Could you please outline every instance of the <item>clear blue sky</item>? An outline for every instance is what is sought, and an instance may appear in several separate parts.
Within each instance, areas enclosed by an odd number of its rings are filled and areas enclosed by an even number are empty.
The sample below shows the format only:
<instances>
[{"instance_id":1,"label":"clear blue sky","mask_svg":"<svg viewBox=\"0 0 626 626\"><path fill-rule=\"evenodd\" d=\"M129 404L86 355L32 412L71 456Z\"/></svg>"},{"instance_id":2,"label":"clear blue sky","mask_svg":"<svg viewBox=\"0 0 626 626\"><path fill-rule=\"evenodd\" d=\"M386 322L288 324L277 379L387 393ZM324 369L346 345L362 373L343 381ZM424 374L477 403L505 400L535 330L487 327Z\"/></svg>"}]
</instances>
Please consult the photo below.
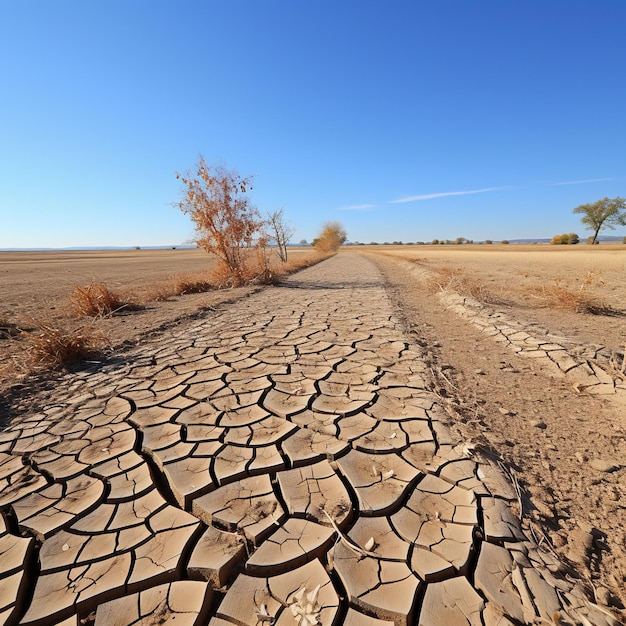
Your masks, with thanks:
<instances>
[{"instance_id":1,"label":"clear blue sky","mask_svg":"<svg viewBox=\"0 0 626 626\"><path fill-rule=\"evenodd\" d=\"M209 163L222 162L256 178L252 199L262 212L282 207L296 230L294 240L313 239L323 220L343 221L350 239L362 242L466 237L476 239L543 237L570 231L586 234L572 207L604 197L626 196L626 2L622 0L425 1L377 0L3 0L0 9L0 248L178 244L193 237L192 223L171 205L180 195L174 173L192 167L201 152Z\"/></svg>"}]
</instances>

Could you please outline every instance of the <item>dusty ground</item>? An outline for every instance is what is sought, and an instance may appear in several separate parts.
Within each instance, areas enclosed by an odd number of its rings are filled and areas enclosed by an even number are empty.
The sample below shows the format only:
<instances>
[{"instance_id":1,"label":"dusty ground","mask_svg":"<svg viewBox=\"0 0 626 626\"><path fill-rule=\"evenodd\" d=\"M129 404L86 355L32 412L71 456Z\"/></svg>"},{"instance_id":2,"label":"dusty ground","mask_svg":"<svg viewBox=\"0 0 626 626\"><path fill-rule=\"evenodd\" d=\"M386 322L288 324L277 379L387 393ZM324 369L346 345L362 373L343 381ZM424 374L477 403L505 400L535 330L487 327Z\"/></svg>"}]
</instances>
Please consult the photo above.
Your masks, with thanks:
<instances>
[{"instance_id":1,"label":"dusty ground","mask_svg":"<svg viewBox=\"0 0 626 626\"><path fill-rule=\"evenodd\" d=\"M433 371L439 374L440 393L449 397L449 410L458 417L461 430L474 440L495 448L514 469L529 498L527 514L557 553L571 561L603 598L610 594L613 605L624 607L626 578L626 406L619 397L593 397L577 393L569 382L545 375L530 359L522 359L443 307L431 282L425 282L417 267L435 272L440 267L456 267L485 284L497 303L485 306L498 309L517 320L538 324L581 345L600 344L621 353L626 336L626 319L622 316L601 316L551 309L525 296L525 288L532 284L551 284L557 279L576 286L593 268L605 283L593 285L596 294L609 302L617 311L625 300L626 286L622 280L626 259L626 249L566 251L542 250L446 250L422 248L418 252L394 249L371 255L383 272L396 301L417 339L433 351ZM606 458L620 459L622 468L609 473L594 470L591 461ZM418 260L417 264L398 263L399 258Z\"/></svg>"},{"instance_id":2,"label":"dusty ground","mask_svg":"<svg viewBox=\"0 0 626 626\"><path fill-rule=\"evenodd\" d=\"M530 297L527 289L536 285L566 284L573 289L584 285L619 312L626 301L626 285L623 280L626 263L626 248L603 246L599 249L494 247L487 250L447 246L443 248L379 249L373 257L386 277L391 292L415 338L432 354L432 368L439 382L438 393L448 398L449 411L457 416L459 427L475 441L495 448L514 469L528 497L526 514L544 540L560 555L570 559L576 573L592 583L601 602L623 609L626 597L626 464L616 471L602 473L589 466L591 460L609 458L625 460L626 412L614 397L600 398L577 394L568 382L550 378L445 309L418 273L381 252L414 257L415 264L434 272L440 267L457 267L483 285L495 305L515 318L542 325L554 333L570 338L573 344L600 344L614 351L624 350L626 319L620 315L600 316L555 310ZM139 251L74 262L76 257L57 258L49 263L33 258L22 261L0 257L0 287L3 297L0 313L20 323L36 315L64 316L66 298L73 285L99 279L121 288L138 289L149 281L165 280L172 274L196 270L207 257L199 251L163 251L161 256ZM142 311L98 322L111 338L111 346L134 343L159 327L175 325L205 309L247 294L256 287L180 297L167 302L153 304ZM0 363L9 359L20 339L0 339ZM28 385L17 390L14 400L20 404L32 390ZM82 274L73 265L82 265Z\"/></svg>"}]
</instances>

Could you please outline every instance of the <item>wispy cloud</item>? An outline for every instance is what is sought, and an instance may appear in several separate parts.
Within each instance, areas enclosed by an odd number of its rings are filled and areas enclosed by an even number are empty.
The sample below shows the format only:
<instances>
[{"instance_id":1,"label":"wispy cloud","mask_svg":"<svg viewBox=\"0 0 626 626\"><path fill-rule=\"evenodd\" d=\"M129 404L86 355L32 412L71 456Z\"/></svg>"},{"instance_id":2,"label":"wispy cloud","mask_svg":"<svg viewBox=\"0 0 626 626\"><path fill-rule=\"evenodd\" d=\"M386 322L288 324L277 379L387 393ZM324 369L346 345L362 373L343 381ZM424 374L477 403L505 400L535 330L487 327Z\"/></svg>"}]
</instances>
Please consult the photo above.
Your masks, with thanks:
<instances>
[{"instance_id":1,"label":"wispy cloud","mask_svg":"<svg viewBox=\"0 0 626 626\"><path fill-rule=\"evenodd\" d=\"M444 197L474 194L483 193L500 190L511 189L511 187L502 186L498 187L494 187L472 190L458 191L442 192L429 194L425 194L405 197L390 201L390 203L405 203L432 199Z\"/></svg>"},{"instance_id":2,"label":"wispy cloud","mask_svg":"<svg viewBox=\"0 0 626 626\"><path fill-rule=\"evenodd\" d=\"M552 183L553 186L582 184L598 182L616 180L616 178L597 178L595 179L588 179L562 182Z\"/></svg>"},{"instance_id":3,"label":"wispy cloud","mask_svg":"<svg viewBox=\"0 0 626 626\"><path fill-rule=\"evenodd\" d=\"M338 210L345 211L365 211L374 209L378 205L372 204L357 204L355 205L351 205L337 208Z\"/></svg>"}]
</instances>

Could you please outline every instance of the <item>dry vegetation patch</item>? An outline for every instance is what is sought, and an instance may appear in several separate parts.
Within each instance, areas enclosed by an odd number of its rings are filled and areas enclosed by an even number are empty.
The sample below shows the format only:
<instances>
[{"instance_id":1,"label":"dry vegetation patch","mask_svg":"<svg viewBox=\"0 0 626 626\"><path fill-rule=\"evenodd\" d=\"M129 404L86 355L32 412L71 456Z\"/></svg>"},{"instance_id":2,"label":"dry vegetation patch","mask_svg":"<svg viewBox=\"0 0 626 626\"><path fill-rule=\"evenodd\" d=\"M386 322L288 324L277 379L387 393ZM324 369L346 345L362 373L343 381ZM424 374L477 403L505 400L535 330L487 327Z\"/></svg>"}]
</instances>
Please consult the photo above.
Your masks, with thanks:
<instances>
[{"instance_id":1,"label":"dry vegetation patch","mask_svg":"<svg viewBox=\"0 0 626 626\"><path fill-rule=\"evenodd\" d=\"M603 298L592 292L594 285L600 287L604 285L601 271L591 268L578 284L573 286L564 278L555 278L553 282L548 284L531 285L526 288L526 292L532 297L537 298L542 305L561 310L594 315L601 315L616 316L623 315L623 311L612 306Z\"/></svg>"},{"instance_id":2,"label":"dry vegetation patch","mask_svg":"<svg viewBox=\"0 0 626 626\"><path fill-rule=\"evenodd\" d=\"M560 310L597 315L618 316L623 315L623 312L612 307L605 301L585 290L579 289L573 289L563 285L560 281L556 281L552 284L546 285L545 284L526 288L529 295L538 299L543 305Z\"/></svg>"},{"instance_id":3,"label":"dry vegetation patch","mask_svg":"<svg viewBox=\"0 0 626 626\"><path fill-rule=\"evenodd\" d=\"M109 290L105 283L92 282L91 284L85 287L76 286L73 290L70 297L70 304L72 312L75 317L102 317L119 313L123 311L136 310L140 306Z\"/></svg>"},{"instance_id":4,"label":"dry vegetation patch","mask_svg":"<svg viewBox=\"0 0 626 626\"><path fill-rule=\"evenodd\" d=\"M104 334L89 326L72 327L68 326L61 326L51 321L37 322L34 332L23 332L22 335L26 338L27 344L25 349L26 361L29 371L44 367L53 369L66 368L78 361L83 360L99 352L107 344Z\"/></svg>"},{"instance_id":5,"label":"dry vegetation patch","mask_svg":"<svg viewBox=\"0 0 626 626\"><path fill-rule=\"evenodd\" d=\"M189 274L185 275L178 274L173 277L173 295L182 295L198 293L204 293L215 288L215 282L211 280L206 273L202 273L198 275Z\"/></svg>"},{"instance_id":6,"label":"dry vegetation patch","mask_svg":"<svg viewBox=\"0 0 626 626\"><path fill-rule=\"evenodd\" d=\"M493 295L484 282L477 278L468 275L466 271L461 268L445 265L447 266L436 267L427 280L429 285L433 290L446 291L453 291L463 296L468 296L484 304L495 304L502 301Z\"/></svg>"}]
</instances>

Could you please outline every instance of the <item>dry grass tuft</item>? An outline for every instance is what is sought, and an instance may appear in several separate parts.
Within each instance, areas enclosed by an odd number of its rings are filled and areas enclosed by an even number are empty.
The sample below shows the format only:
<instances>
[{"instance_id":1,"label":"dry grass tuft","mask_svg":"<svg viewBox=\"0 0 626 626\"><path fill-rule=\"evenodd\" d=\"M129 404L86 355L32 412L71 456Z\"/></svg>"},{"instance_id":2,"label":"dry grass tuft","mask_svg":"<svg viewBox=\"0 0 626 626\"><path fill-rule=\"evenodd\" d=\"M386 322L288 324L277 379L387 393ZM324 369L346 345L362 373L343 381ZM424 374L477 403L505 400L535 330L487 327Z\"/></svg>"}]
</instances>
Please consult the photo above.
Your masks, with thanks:
<instances>
[{"instance_id":1,"label":"dry grass tuft","mask_svg":"<svg viewBox=\"0 0 626 626\"><path fill-rule=\"evenodd\" d=\"M179 295L208 292L215 289L215 283L206 278L204 273L198 276L189 274L185 275L180 274L173 277L173 291L172 295Z\"/></svg>"},{"instance_id":2,"label":"dry grass tuft","mask_svg":"<svg viewBox=\"0 0 626 626\"><path fill-rule=\"evenodd\" d=\"M137 309L137 305L125 300L117 294L109 290L106 284L93 282L86 287L75 287L70 297L72 311L75 317L102 317L115 314L125 310Z\"/></svg>"},{"instance_id":3,"label":"dry grass tuft","mask_svg":"<svg viewBox=\"0 0 626 626\"><path fill-rule=\"evenodd\" d=\"M242 287L247 281L247 276L243 273L242 268L235 272L233 272L224 262L219 262L211 272L211 280L215 283L216 288L220 289Z\"/></svg>"},{"instance_id":4,"label":"dry grass tuft","mask_svg":"<svg viewBox=\"0 0 626 626\"><path fill-rule=\"evenodd\" d=\"M612 316L621 315L621 312L613 308L601 299L585 290L575 289L571 289L558 283L550 285L542 285L532 286L527 289L527 293L541 301L544 306L560 310L587 314Z\"/></svg>"},{"instance_id":5,"label":"dry grass tuft","mask_svg":"<svg viewBox=\"0 0 626 626\"><path fill-rule=\"evenodd\" d=\"M28 343L25 351L27 367L31 370L42 368L66 368L72 364L95 354L105 345L104 336L88 327L70 328L62 328L49 321L37 323L35 332L22 332Z\"/></svg>"},{"instance_id":6,"label":"dry grass tuft","mask_svg":"<svg viewBox=\"0 0 626 626\"><path fill-rule=\"evenodd\" d=\"M433 290L446 291L453 291L463 296L468 296L484 304L493 304L499 302L489 291L484 284L477 280L468 276L462 269L449 266L435 268L433 275L429 277L428 282L430 286Z\"/></svg>"},{"instance_id":7,"label":"dry grass tuft","mask_svg":"<svg viewBox=\"0 0 626 626\"><path fill-rule=\"evenodd\" d=\"M615 316L623 315L623 311L619 311L597 296L589 291L594 282L604 285L599 272L592 269L588 271L577 287L572 288L566 284L564 280L557 278L553 284L542 284L529 287L526 291L532 296L539 299L544 306L566 311L596 315Z\"/></svg>"},{"instance_id":8,"label":"dry grass tuft","mask_svg":"<svg viewBox=\"0 0 626 626\"><path fill-rule=\"evenodd\" d=\"M175 294L172 288L169 286L158 284L142 290L140 301L144 304L150 302L162 302L169 301Z\"/></svg>"}]
</instances>

